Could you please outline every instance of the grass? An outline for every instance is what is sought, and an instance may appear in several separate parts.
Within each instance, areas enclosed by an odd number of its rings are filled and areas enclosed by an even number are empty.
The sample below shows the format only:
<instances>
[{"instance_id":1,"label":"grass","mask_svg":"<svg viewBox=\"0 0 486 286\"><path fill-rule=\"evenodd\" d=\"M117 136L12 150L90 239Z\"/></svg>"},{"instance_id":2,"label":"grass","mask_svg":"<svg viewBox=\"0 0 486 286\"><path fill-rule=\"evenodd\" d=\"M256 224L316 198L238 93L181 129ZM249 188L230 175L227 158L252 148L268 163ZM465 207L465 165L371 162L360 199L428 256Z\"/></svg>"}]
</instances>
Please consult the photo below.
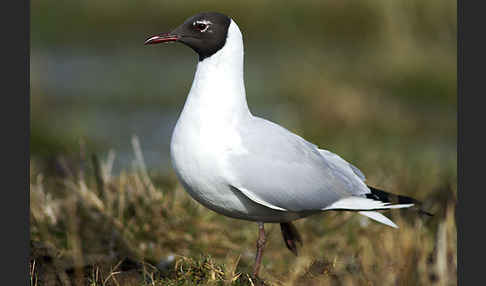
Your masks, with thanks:
<instances>
[{"instance_id":1,"label":"grass","mask_svg":"<svg viewBox=\"0 0 486 286\"><path fill-rule=\"evenodd\" d=\"M135 136L132 141L135 156L133 168L118 175L112 174L114 152L100 160L96 155L86 158L83 164L60 167L67 169L56 176L44 177L35 160L31 161L31 258L30 269L31 285L46 285L53 281L78 285L254 285L261 283L268 285L395 285L455 285L457 272L455 208L456 192L455 177L441 177L434 187L417 190L427 209L435 213L435 217L420 217L415 211L390 211L390 216L401 228L393 229L370 221L350 212L331 212L296 221L296 225L303 236L304 244L298 257L294 257L284 246L278 225L266 224L266 230L269 237L263 260L262 281L254 281L250 276L254 257L257 228L254 223L226 218L200 206L187 195L173 177L162 178L149 174L145 168L138 140ZM413 185L418 173L404 167L405 162L397 162L389 168L401 168L403 172L390 185ZM423 161L412 167L417 171L430 167Z\"/></svg>"}]
</instances>

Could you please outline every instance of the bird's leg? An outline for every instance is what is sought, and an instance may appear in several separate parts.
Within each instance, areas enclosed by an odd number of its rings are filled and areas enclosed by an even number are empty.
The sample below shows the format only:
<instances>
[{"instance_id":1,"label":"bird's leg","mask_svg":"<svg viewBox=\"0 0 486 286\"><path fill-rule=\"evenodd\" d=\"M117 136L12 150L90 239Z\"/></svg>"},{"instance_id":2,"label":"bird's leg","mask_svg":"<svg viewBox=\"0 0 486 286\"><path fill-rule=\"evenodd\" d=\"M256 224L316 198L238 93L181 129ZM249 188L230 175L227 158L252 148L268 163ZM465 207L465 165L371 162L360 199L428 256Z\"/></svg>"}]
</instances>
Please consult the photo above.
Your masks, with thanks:
<instances>
[{"instance_id":1,"label":"bird's leg","mask_svg":"<svg viewBox=\"0 0 486 286\"><path fill-rule=\"evenodd\" d=\"M264 227L264 223L259 221L258 225L259 231L259 236L257 242L257 254L256 254L254 270L253 275L254 277L258 277L258 275L260 267L263 254L263 250L266 242L265 237Z\"/></svg>"},{"instance_id":2,"label":"bird's leg","mask_svg":"<svg viewBox=\"0 0 486 286\"><path fill-rule=\"evenodd\" d=\"M302 240L300 235L296 228L292 223L293 222L288 222L284 223L280 223L283 239L288 249L297 256L298 255L297 244L298 242L302 247Z\"/></svg>"}]
</instances>

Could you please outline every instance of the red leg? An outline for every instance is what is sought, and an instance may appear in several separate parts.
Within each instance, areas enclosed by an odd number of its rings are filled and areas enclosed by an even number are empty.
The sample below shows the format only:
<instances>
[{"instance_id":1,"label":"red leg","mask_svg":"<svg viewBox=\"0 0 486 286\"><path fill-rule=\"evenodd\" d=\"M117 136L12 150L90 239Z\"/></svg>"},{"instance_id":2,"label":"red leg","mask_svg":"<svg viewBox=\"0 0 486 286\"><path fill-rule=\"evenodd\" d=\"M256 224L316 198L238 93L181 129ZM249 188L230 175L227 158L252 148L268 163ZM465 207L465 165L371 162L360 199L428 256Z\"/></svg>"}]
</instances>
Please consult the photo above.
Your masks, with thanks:
<instances>
[{"instance_id":1,"label":"red leg","mask_svg":"<svg viewBox=\"0 0 486 286\"><path fill-rule=\"evenodd\" d=\"M254 277L258 277L258 275L262 259L264 246L266 242L265 237L264 228L264 224L261 222L258 223L259 232L259 236L257 242L257 251L253 275Z\"/></svg>"}]
</instances>

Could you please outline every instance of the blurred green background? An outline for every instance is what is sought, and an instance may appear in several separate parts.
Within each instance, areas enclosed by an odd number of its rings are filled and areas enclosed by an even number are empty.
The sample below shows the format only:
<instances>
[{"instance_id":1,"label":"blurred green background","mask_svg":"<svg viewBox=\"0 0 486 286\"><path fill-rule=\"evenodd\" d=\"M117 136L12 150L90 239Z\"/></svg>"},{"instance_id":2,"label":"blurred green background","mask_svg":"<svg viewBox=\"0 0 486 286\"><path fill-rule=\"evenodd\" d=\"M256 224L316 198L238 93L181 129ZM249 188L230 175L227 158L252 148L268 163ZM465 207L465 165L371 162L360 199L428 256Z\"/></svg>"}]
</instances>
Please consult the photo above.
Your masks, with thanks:
<instances>
[{"instance_id":1,"label":"blurred green background","mask_svg":"<svg viewBox=\"0 0 486 286\"><path fill-rule=\"evenodd\" d=\"M323 148L336 152L359 166L365 172L386 171L387 162L373 160L378 153L392 160L406 159L408 163L426 158L435 164L450 166L454 177L456 160L456 2L451 0L351 1L152 1L97 1L93 0L69 1L38 0L31 3L31 156L42 162L79 152L80 144L87 150L105 156L110 149L115 151L115 168L124 169L133 159L130 137L137 134L150 171L161 173L170 172L168 157L170 135L193 79L197 58L193 51L179 44L163 46L144 46L143 42L148 36L170 30L195 13L202 11L217 11L233 16L243 33L245 42L245 73L248 102L253 113L274 120Z\"/></svg>"},{"instance_id":2,"label":"blurred green background","mask_svg":"<svg viewBox=\"0 0 486 286\"><path fill-rule=\"evenodd\" d=\"M338 279L344 285L454 285L457 273L455 211L457 189L456 0L292 1L133 1L93 0L71 1L36 0L31 2L31 178L31 240L51 244L65 253L71 252L75 262L94 254L124 256L127 248L155 262L169 254L189 256L212 255L219 264L227 260L229 252L240 258L238 271L251 272L257 227L252 223L227 218L203 208L182 191L169 164L169 145L171 133L191 85L197 62L196 53L181 44L144 46L144 40L152 35L170 30L200 11L217 11L232 16L242 31L245 42L245 76L248 103L253 114L275 121L323 148L335 152L361 169L370 185L421 200L434 217L425 220L413 212L391 211L386 213L401 227L397 230L364 220L352 213L331 212L295 222L306 243L299 258L284 250L277 224L266 227L270 235L264 258L264 275L284 281L313 270L311 261L334 261L330 270L322 275L322 267L315 268L322 279ZM148 173L139 171L141 157L132 148L132 135L138 136ZM43 254L37 262L38 273L43 273ZM112 246L113 237L121 237L120 248ZM332 285L317 281L315 285Z\"/></svg>"}]
</instances>

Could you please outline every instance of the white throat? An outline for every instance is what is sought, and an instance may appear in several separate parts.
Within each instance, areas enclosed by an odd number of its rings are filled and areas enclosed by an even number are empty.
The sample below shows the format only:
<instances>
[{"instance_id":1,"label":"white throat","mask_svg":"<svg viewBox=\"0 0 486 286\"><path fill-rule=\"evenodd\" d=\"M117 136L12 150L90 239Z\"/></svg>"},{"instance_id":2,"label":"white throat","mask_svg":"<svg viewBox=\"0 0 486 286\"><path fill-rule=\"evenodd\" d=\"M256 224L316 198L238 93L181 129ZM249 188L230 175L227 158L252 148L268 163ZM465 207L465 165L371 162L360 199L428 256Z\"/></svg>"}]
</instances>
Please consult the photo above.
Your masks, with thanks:
<instances>
[{"instance_id":1,"label":"white throat","mask_svg":"<svg viewBox=\"0 0 486 286\"><path fill-rule=\"evenodd\" d=\"M191 89L188 96L184 109L197 107L198 109L202 109L225 116L247 116L249 112L246 99L243 68L244 70L244 52L242 34L235 22L232 19L229 26L225 45L217 52L211 56L199 62L197 68Z\"/></svg>"}]
</instances>

